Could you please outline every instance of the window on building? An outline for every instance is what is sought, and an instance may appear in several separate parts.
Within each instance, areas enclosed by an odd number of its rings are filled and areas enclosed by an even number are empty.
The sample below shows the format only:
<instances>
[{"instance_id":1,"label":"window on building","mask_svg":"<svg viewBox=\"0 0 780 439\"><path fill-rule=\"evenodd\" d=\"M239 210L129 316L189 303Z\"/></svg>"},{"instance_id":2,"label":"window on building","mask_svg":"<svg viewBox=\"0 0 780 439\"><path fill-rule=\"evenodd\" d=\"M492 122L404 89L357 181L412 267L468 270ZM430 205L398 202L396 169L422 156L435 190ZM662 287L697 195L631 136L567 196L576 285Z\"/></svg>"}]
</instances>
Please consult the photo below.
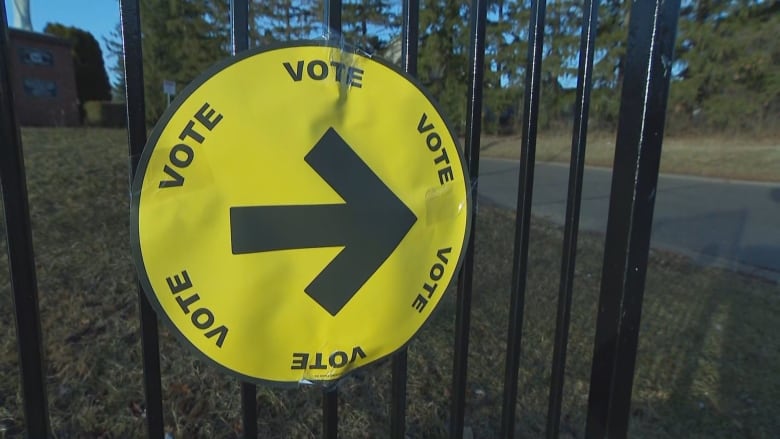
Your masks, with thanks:
<instances>
[{"instance_id":1,"label":"window on building","mask_svg":"<svg viewBox=\"0 0 780 439\"><path fill-rule=\"evenodd\" d=\"M52 66L54 62L53 55L48 51L43 49L22 47L23 48L19 48L19 54L21 62L25 64L47 66Z\"/></svg>"},{"instance_id":2,"label":"window on building","mask_svg":"<svg viewBox=\"0 0 780 439\"><path fill-rule=\"evenodd\" d=\"M57 84L53 81L29 78L23 80L24 89L27 94L34 97L57 97Z\"/></svg>"}]
</instances>

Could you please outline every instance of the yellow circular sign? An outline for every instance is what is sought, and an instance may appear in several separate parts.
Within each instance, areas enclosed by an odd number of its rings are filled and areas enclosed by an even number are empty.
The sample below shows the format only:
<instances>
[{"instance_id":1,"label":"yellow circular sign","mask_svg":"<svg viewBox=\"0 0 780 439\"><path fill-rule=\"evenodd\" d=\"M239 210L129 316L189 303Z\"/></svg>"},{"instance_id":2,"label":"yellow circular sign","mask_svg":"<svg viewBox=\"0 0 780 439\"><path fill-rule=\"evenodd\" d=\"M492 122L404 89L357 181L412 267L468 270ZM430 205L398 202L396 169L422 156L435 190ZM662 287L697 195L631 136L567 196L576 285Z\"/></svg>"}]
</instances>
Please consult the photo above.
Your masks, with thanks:
<instances>
[{"instance_id":1,"label":"yellow circular sign","mask_svg":"<svg viewBox=\"0 0 780 439\"><path fill-rule=\"evenodd\" d=\"M155 128L144 151L133 183L131 228L133 252L144 290L157 311L186 341L213 362L246 380L282 383L333 381L350 371L389 355L406 344L431 314L460 266L469 231L471 206L468 177L460 149L436 106L414 80L385 62L320 42L306 42L250 52L212 67L183 91Z\"/></svg>"}]
</instances>

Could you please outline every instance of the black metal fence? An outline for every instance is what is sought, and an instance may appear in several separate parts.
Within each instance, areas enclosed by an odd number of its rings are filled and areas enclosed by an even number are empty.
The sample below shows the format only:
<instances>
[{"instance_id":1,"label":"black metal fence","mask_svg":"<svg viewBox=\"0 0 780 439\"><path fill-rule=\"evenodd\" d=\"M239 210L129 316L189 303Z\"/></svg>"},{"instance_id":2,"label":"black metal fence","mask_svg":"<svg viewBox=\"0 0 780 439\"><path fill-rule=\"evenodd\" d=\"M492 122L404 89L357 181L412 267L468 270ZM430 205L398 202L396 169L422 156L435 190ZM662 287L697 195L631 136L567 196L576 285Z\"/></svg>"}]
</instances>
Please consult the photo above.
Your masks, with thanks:
<instances>
[{"instance_id":1,"label":"black metal fence","mask_svg":"<svg viewBox=\"0 0 780 439\"><path fill-rule=\"evenodd\" d=\"M670 75L670 71L680 0L634 0L631 10L620 113L588 403L586 437L624 437L627 433L640 319ZM35 270L20 134L14 111L9 68L10 55L6 11L2 6L0 48L0 170L19 351L27 435L32 438L50 437ZM521 155L508 338L506 357L501 437L511 438L515 433L518 370L520 362L534 174L546 0L533 0L528 29L529 38L522 123ZM584 0L584 4L563 250L546 437L558 437L559 430L583 175L588 116L597 29L598 1ZM146 140L146 131L139 0L120 1L124 47L131 181ZM477 201L487 0L473 0L470 12L469 78L465 151L473 184L472 197ZM458 282L456 305L456 329L449 436L463 438L475 237L472 232ZM164 437L157 316L139 287L146 414L149 437ZM407 359L405 350L395 354L392 360L391 438L405 438ZM403 0L402 67L413 76L416 72L419 29L419 0ZM232 48L234 53L248 48L248 0L231 0ZM246 382L241 387L244 437L257 438L256 387ZM338 391L334 388L323 390L323 437L336 437L338 433ZM341 29L341 0L328 0L324 20L334 32Z\"/></svg>"}]
</instances>

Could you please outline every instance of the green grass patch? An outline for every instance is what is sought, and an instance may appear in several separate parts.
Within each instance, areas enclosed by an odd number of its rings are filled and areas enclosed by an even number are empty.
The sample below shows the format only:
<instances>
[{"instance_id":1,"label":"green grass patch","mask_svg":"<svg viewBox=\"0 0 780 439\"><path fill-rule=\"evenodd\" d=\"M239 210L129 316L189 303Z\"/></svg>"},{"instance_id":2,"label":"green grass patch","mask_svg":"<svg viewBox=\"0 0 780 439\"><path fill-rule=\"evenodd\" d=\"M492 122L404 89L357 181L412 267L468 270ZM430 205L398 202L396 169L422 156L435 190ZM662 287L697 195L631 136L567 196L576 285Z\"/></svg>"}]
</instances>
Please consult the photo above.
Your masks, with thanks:
<instances>
[{"instance_id":1,"label":"green grass patch","mask_svg":"<svg viewBox=\"0 0 780 439\"><path fill-rule=\"evenodd\" d=\"M145 426L136 284L129 246L128 156L124 131L97 129L23 130L47 369L47 383L53 428L58 437L145 437ZM631 437L773 437L780 428L780 396L779 285L725 271L700 267L683 257L653 250L647 280L630 427ZM476 255L466 422L478 439L498 436L506 344L514 221L514 213L483 204L476 225ZM560 267L561 228L536 219L532 225L529 268L519 385L517 429L524 437L540 437L544 430ZM198 360L161 325L161 354L166 428L178 438L231 438L240 436L239 383ZM450 290L433 316L409 347L408 433L411 438L446 437L450 400L455 293ZM580 238L561 432L563 437L583 437L604 236L582 233ZM389 429L390 367L387 361L352 374L341 382L340 430L345 438L386 437ZM259 387L258 395L260 438L318 438L321 429L320 389L309 387L285 390ZM0 322L6 330L0 341L0 437L20 437L23 419L15 334L6 253L0 253ZM0 228L0 245L5 246L5 230Z\"/></svg>"},{"instance_id":2,"label":"green grass patch","mask_svg":"<svg viewBox=\"0 0 780 439\"><path fill-rule=\"evenodd\" d=\"M706 137L668 137L664 139L660 172L677 174L757 181L780 181L780 144L776 138L747 138L718 136ZM571 153L571 133L569 129L565 132L556 133L550 132L540 133L537 140L536 160L544 162L569 162ZM611 133L595 132L588 137L586 149L586 164L593 166L611 167L614 159L615 135ZM482 138L481 152L485 157L520 159L520 136L491 136Z\"/></svg>"}]
</instances>

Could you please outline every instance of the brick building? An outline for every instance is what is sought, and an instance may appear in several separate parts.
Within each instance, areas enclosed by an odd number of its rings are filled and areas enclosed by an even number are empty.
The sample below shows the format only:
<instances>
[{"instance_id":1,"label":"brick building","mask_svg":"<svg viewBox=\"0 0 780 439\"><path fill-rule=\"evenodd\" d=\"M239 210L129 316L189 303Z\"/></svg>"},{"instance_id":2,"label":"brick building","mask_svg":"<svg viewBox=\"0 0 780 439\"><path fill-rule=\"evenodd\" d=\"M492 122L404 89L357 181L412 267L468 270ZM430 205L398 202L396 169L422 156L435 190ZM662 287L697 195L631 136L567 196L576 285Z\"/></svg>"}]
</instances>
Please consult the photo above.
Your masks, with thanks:
<instances>
[{"instance_id":1,"label":"brick building","mask_svg":"<svg viewBox=\"0 0 780 439\"><path fill-rule=\"evenodd\" d=\"M12 78L12 86L17 117L20 124L24 126L72 126L79 125L81 121L70 42L64 39L45 34L13 29L9 29L10 39Z\"/></svg>"}]
</instances>

